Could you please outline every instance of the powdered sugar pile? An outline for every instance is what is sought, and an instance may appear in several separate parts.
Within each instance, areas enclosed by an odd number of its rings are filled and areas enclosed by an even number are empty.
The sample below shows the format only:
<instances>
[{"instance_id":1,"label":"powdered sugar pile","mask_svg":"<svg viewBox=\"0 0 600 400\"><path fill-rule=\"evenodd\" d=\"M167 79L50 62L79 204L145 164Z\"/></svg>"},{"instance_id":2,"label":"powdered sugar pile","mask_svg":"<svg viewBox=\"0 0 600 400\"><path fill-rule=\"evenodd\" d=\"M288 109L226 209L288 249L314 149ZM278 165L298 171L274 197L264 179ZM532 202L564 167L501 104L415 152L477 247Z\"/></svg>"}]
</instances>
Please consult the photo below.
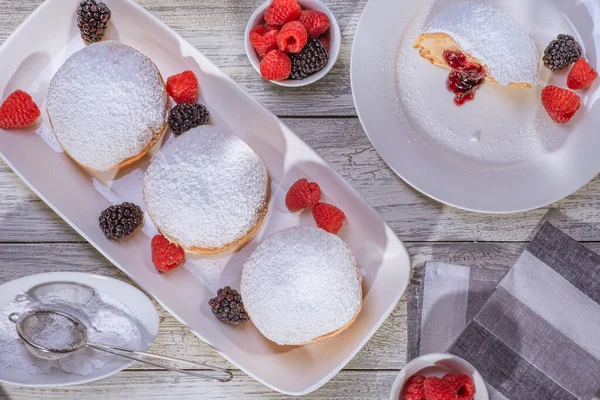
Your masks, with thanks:
<instances>
[{"instance_id":1,"label":"powdered sugar pile","mask_svg":"<svg viewBox=\"0 0 600 400\"><path fill-rule=\"evenodd\" d=\"M451 36L461 47L465 51L485 64L493 78L501 84L506 85L513 83L525 83L535 85L539 79L539 61L538 52L534 42L525 28L504 11L484 3L464 2L449 7L444 10L425 28L424 33L445 33Z\"/></svg>"},{"instance_id":2,"label":"powdered sugar pile","mask_svg":"<svg viewBox=\"0 0 600 400\"><path fill-rule=\"evenodd\" d=\"M81 320L87 326L89 341L97 343L135 348L140 346L141 337L136 320L127 306L112 297L95 291L89 287L73 283L59 283L36 288L29 292L20 294L16 299L0 310L0 370L7 368L17 368L25 370L31 374L46 374L58 369L65 373L86 376L101 368L114 359L114 355L87 348L83 348L60 360L44 360L31 355L17 334L15 324L8 319L8 315L14 312L22 314L28 311L41 308L48 308L61 310ZM37 334L36 339L51 347L61 348L76 339L75 334L59 320L55 322Z\"/></svg>"},{"instance_id":3,"label":"powdered sugar pile","mask_svg":"<svg viewBox=\"0 0 600 400\"><path fill-rule=\"evenodd\" d=\"M52 349L59 350L70 349L82 342L84 338L82 332L71 320L64 316L59 314L38 314L28 317L23 326L24 332L30 339L34 343L47 349Z\"/></svg>"},{"instance_id":4,"label":"powdered sugar pile","mask_svg":"<svg viewBox=\"0 0 600 400\"><path fill-rule=\"evenodd\" d=\"M268 201L267 197L268 175L265 165L249 146L235 135L215 127L204 126L190 130L174 140L172 144L163 148L153 160L146 173L144 188L144 196L147 212L162 232L171 239L186 248L197 247L205 249L221 248L233 243L245 236L259 221Z\"/></svg>"},{"instance_id":5,"label":"powdered sugar pile","mask_svg":"<svg viewBox=\"0 0 600 400\"><path fill-rule=\"evenodd\" d=\"M35 131L35 133L42 138L51 149L58 153L62 153L64 152L60 144L57 140L53 132L49 126L49 122L48 125L45 117L43 122Z\"/></svg>"},{"instance_id":6,"label":"powdered sugar pile","mask_svg":"<svg viewBox=\"0 0 600 400\"><path fill-rule=\"evenodd\" d=\"M69 154L79 163L100 171L112 169L127 159L139 155L164 129L168 108L168 99L164 83L156 66L145 55L130 47L111 40L90 45L70 57L57 72L50 83L47 99L47 109L57 138Z\"/></svg>"},{"instance_id":7,"label":"powdered sugar pile","mask_svg":"<svg viewBox=\"0 0 600 400\"><path fill-rule=\"evenodd\" d=\"M241 291L245 306L254 324L265 337L281 345L296 345L305 343L324 335L337 331L350 322L360 310L362 302L361 280L352 253L340 238L321 229L310 227L294 227L275 233L259 245L244 264L241 281Z\"/></svg>"}]
</instances>

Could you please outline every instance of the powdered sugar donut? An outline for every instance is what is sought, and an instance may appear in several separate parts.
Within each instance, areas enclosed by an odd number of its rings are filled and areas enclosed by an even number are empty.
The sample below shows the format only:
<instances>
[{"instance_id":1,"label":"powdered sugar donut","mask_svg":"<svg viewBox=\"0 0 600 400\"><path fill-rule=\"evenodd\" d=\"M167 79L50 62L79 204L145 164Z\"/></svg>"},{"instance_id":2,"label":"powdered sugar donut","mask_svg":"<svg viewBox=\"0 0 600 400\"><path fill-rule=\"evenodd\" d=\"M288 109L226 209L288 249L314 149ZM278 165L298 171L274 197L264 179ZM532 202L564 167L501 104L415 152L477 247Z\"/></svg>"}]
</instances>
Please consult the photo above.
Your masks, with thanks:
<instances>
[{"instance_id":1,"label":"powdered sugar donut","mask_svg":"<svg viewBox=\"0 0 600 400\"><path fill-rule=\"evenodd\" d=\"M157 141L165 129L169 102L163 79L154 63L140 52L130 47L114 41L106 41L90 45L72 55L59 69L50 82L47 98L47 110L55 135L66 153L83 166L100 171L115 169L134 162L143 156Z\"/></svg>"},{"instance_id":2,"label":"powdered sugar donut","mask_svg":"<svg viewBox=\"0 0 600 400\"><path fill-rule=\"evenodd\" d=\"M214 254L236 249L247 243L259 229L267 213L270 196L270 179L266 167L255 152L243 141L235 135L212 126L202 126L193 129L176 138L173 143L162 149L152 161L146 173L143 193L147 212L163 235L187 250L203 254Z\"/></svg>"},{"instance_id":3,"label":"powdered sugar donut","mask_svg":"<svg viewBox=\"0 0 600 400\"><path fill-rule=\"evenodd\" d=\"M244 264L241 281L241 292L246 310L257 329L268 339L280 345L298 345L310 343L330 337L342 331L355 320L362 307L362 279L357 268L354 256L342 240L337 236L315 227L294 227L273 234L257 247Z\"/></svg>"},{"instance_id":4,"label":"powdered sugar donut","mask_svg":"<svg viewBox=\"0 0 600 400\"><path fill-rule=\"evenodd\" d=\"M459 51L465 54L471 62L484 66L487 72L487 80L507 86L532 87L539 81L539 56L535 43L525 28L503 10L485 3L461 2L445 9L432 20L417 39L415 46L419 51L421 56L430 60L434 65L449 69L443 55L445 51Z\"/></svg>"}]
</instances>

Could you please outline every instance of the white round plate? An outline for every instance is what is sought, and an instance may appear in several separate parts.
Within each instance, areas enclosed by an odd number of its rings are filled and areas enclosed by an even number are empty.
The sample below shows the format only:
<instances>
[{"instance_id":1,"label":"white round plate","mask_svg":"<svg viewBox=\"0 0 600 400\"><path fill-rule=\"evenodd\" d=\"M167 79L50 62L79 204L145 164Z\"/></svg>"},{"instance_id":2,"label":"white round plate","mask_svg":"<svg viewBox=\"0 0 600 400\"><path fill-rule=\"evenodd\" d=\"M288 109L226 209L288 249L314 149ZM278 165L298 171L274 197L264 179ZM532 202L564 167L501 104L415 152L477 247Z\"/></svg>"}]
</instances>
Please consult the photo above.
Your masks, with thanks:
<instances>
[{"instance_id":1,"label":"white round plate","mask_svg":"<svg viewBox=\"0 0 600 400\"><path fill-rule=\"evenodd\" d=\"M15 299L19 293L29 291L35 288L39 290L42 285L55 284L59 285L74 283L90 287L101 293L111 296L127 305L137 320L141 337L139 350L145 351L149 348L157 334L159 325L158 313L151 300L142 292L136 288L124 282L111 278L92 274L72 272L55 272L38 274L17 279L0 285L0 309ZM38 387L55 387L85 383L95 381L115 374L131 365L133 361L120 357L116 358L101 368L86 376L66 373L56 368L52 369L50 373L34 375L22 369L12 368L0 369L0 382L23 386Z\"/></svg>"},{"instance_id":2,"label":"white round plate","mask_svg":"<svg viewBox=\"0 0 600 400\"><path fill-rule=\"evenodd\" d=\"M393 170L409 184L434 199L453 206L477 212L500 213L517 212L541 207L566 197L590 181L600 170L600 146L599 79L588 90L576 92L582 99L581 109L568 124L558 125L550 119L541 105L540 92L548 82L565 88L567 72L553 74L541 65L539 85L532 89L507 88L487 83L477 92L474 100L460 107L454 105L453 96L445 87L448 71L434 66L419 56L413 45L422 28L442 9L461 0L369 0L363 14L354 40L351 68L352 90L357 111L363 126L374 147ZM600 37L594 32L600 24L600 6L596 0L475 0L489 3L506 11L529 31L538 48L540 59L546 46L560 33L572 34L581 43L588 61L596 70L600 65Z\"/></svg>"},{"instance_id":3,"label":"white round plate","mask_svg":"<svg viewBox=\"0 0 600 400\"><path fill-rule=\"evenodd\" d=\"M435 376L440 378L449 373L454 373L465 374L471 378L475 387L475 393L474 400L489 400L489 396L486 384L480 373L467 361L455 355L442 353L432 353L417 357L408 363L397 376L393 384L390 396L390 400L400 400L400 394L404 393L404 385L411 376L418 374L427 377Z\"/></svg>"}]
</instances>

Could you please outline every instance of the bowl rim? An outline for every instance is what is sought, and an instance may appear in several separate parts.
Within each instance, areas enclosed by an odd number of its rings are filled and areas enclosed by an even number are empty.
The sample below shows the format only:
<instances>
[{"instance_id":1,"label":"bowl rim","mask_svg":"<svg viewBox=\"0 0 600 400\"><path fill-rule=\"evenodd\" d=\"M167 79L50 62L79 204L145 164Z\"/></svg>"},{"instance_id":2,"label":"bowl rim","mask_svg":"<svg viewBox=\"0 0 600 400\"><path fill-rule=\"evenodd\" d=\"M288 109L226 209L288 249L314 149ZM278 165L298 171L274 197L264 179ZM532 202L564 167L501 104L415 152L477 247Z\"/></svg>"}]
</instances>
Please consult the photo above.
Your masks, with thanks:
<instances>
[{"instance_id":1,"label":"bowl rim","mask_svg":"<svg viewBox=\"0 0 600 400\"><path fill-rule=\"evenodd\" d=\"M484 400L489 400L489 394L485 381L479 371L468 361L460 357L450 353L428 353L416 357L406 364L398 374L393 382L390 393L390 400L398 400L401 394L405 384L410 376L407 376L406 371L416 364L423 361L425 359L429 359L429 364L433 366L433 363L440 360L451 359L473 370L472 376L474 381L484 382L484 384L477 386L477 394L480 394ZM421 370L427 367L425 367L420 369Z\"/></svg>"},{"instance_id":2,"label":"bowl rim","mask_svg":"<svg viewBox=\"0 0 600 400\"><path fill-rule=\"evenodd\" d=\"M309 85L323 78L333 67L336 63L339 56L341 44L341 30L335 16L327 6L318 0L298 0L298 3L304 8L324 12L330 20L329 34L330 38L330 48L328 52L329 58L327 65L320 71L302 80L295 80L287 79L283 81L267 81L274 84L285 87L300 87ZM257 25L259 20L263 18L264 13L273 0L267 0L258 6L248 20L246 25L244 42L247 57L253 67L262 79L264 79L260 73L260 61L258 56L251 44L249 38L250 31Z\"/></svg>"}]
</instances>

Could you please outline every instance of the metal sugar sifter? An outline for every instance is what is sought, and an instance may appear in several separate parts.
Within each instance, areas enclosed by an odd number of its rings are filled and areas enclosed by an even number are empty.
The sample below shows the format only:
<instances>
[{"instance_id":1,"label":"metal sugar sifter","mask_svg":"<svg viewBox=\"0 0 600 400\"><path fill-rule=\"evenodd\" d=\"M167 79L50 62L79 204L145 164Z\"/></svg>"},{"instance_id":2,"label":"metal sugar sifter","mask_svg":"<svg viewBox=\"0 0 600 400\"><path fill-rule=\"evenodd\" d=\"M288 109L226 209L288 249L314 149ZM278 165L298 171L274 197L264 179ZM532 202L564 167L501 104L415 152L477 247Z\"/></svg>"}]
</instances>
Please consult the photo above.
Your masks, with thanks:
<instances>
[{"instance_id":1,"label":"metal sugar sifter","mask_svg":"<svg viewBox=\"0 0 600 400\"><path fill-rule=\"evenodd\" d=\"M85 324L73 316L61 311L49 309L31 310L23 314L13 313L8 316L9 320L15 323L18 335L25 343L29 351L36 357L49 360L57 360L68 356L75 351L85 347L89 347L101 351L168 370L218 382L230 382L233 378L233 374L227 370L202 363L164 356L136 350L101 344L93 343L88 340L88 330ZM223 374L223 378L175 368L131 356L136 355L182 363L199 367Z\"/></svg>"}]
</instances>

